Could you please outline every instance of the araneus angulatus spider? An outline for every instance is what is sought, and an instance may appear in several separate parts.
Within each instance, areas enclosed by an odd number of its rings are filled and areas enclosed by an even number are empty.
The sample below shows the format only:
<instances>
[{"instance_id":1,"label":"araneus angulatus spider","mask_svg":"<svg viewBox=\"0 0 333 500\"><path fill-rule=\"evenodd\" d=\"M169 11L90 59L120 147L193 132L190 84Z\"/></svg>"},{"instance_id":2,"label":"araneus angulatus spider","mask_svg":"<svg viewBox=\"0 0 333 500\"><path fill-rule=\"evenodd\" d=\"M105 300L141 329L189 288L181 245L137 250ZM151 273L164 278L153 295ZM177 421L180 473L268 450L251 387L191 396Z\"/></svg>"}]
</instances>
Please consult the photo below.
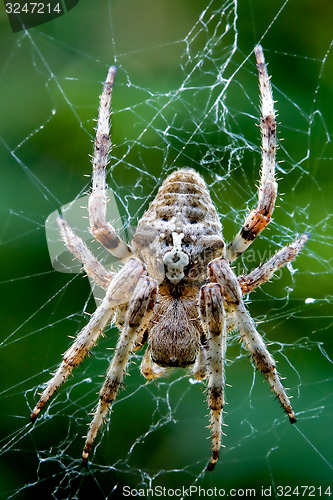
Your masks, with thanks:
<instances>
[{"instance_id":1,"label":"araneus angulatus spider","mask_svg":"<svg viewBox=\"0 0 333 500\"><path fill-rule=\"evenodd\" d=\"M57 371L48 383L31 415L33 422L46 403L93 346L112 317L122 331L99 398L99 403L90 426L83 451L83 463L87 462L92 445L121 384L132 351L147 343L147 348L141 363L141 372L148 380L162 376L168 367L192 367L194 378L201 380L208 377L208 399L212 445L212 457L206 469L212 470L217 461L221 444L221 431L225 381L223 364L225 358L227 329L232 325L237 327L244 344L257 366L264 374L292 423L297 420L274 363L244 304L242 296L268 280L278 268L293 260L306 243L309 235L303 234L289 246L283 248L265 263L245 276L236 276L229 264L244 252L269 222L274 208L277 190L275 178L276 124L272 93L261 45L254 48L258 71L261 102L262 166L257 208L248 215L239 233L227 247L224 242L221 225L204 180L193 169L181 169L172 173L163 183L157 195L139 222L130 247L120 239L113 227L106 219L106 168L111 143L109 135L109 115L115 68L110 68L101 97L93 160L92 191L89 200L89 215L91 232L98 241L125 264L119 272L111 273L102 266L62 217L58 219L61 236L71 253L81 261L87 274L106 290L105 297L64 357Z\"/></svg>"}]
</instances>

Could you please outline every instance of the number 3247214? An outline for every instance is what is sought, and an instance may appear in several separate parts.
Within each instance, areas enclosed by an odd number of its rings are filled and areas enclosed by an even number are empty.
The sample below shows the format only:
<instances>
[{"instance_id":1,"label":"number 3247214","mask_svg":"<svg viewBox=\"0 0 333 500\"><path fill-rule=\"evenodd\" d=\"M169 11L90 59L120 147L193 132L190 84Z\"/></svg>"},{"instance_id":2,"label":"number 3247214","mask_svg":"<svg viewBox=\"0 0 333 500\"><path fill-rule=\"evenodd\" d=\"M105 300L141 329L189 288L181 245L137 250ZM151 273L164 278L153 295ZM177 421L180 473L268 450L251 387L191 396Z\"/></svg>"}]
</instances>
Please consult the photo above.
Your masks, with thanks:
<instances>
[{"instance_id":1,"label":"number 3247214","mask_svg":"<svg viewBox=\"0 0 333 500\"><path fill-rule=\"evenodd\" d=\"M6 2L5 6L7 14L18 14L22 13L29 14L40 14L57 13L61 13L62 9L59 2L52 6L51 3L35 2L28 2L22 4L18 2Z\"/></svg>"},{"instance_id":2,"label":"number 3247214","mask_svg":"<svg viewBox=\"0 0 333 500\"><path fill-rule=\"evenodd\" d=\"M277 486L277 493L276 491L278 497L291 497L298 496L318 498L323 496L329 496L330 498L331 492L331 487L329 486L326 488L311 486L298 486L294 487L288 486Z\"/></svg>"}]
</instances>

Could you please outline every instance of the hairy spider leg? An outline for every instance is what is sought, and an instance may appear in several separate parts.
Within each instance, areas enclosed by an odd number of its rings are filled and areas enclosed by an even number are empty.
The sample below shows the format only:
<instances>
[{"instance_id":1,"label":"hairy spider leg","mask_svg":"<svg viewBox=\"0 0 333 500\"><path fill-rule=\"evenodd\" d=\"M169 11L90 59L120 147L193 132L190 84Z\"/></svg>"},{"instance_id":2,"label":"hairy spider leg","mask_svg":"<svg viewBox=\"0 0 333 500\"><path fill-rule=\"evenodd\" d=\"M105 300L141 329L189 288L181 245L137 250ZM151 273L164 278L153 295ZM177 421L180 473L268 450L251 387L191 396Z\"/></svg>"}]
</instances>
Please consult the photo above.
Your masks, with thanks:
<instances>
[{"instance_id":1,"label":"hairy spider leg","mask_svg":"<svg viewBox=\"0 0 333 500\"><path fill-rule=\"evenodd\" d=\"M100 392L99 401L98 406L88 432L82 457L82 463L86 465L89 454L99 429L105 419L109 407L115 399L119 388L122 382L131 352L133 349L137 334L148 325L151 317L156 300L157 284L155 280L145 276L141 276L130 300L124 326L118 341L114 356L111 363L104 383Z\"/></svg>"},{"instance_id":2,"label":"hairy spider leg","mask_svg":"<svg viewBox=\"0 0 333 500\"><path fill-rule=\"evenodd\" d=\"M30 417L31 421L35 421L39 413L55 392L62 384L72 372L73 368L81 363L85 356L96 343L99 336L106 326L118 305L129 301L131 295L140 277L145 271L145 266L137 259L132 258L125 265L115 276L112 280L109 286L104 299L91 317L90 321L81 331L73 344L65 353L63 360L54 376L49 381Z\"/></svg>"},{"instance_id":3,"label":"hairy spider leg","mask_svg":"<svg viewBox=\"0 0 333 500\"><path fill-rule=\"evenodd\" d=\"M152 361L151 357L151 353L149 347L146 350L141 362L140 369L141 373L146 379L151 380L164 376L166 372L166 368L158 366L157 364Z\"/></svg>"},{"instance_id":4,"label":"hairy spider leg","mask_svg":"<svg viewBox=\"0 0 333 500\"><path fill-rule=\"evenodd\" d=\"M210 412L210 427L212 443L212 453L211 460L206 469L212 472L218 459L221 442L222 413L224 404L224 394L225 380L224 365L226 349L226 316L223 301L221 286L215 282L202 287L200 295L200 317L206 334L208 351L207 355L208 381L208 404Z\"/></svg>"},{"instance_id":5,"label":"hairy spider leg","mask_svg":"<svg viewBox=\"0 0 333 500\"><path fill-rule=\"evenodd\" d=\"M287 414L291 423L295 423L297 420L288 397L282 384L276 369L276 365L274 359L270 354L261 336L256 329L252 319L246 309L242 300L239 305L235 304L231 305L231 309L234 313L240 334L246 348L250 353L258 368L265 376L277 398Z\"/></svg>"},{"instance_id":6,"label":"hairy spider leg","mask_svg":"<svg viewBox=\"0 0 333 500\"><path fill-rule=\"evenodd\" d=\"M290 245L284 247L280 250L272 257L267 261L252 270L249 274L237 276L238 284L239 282L243 294L248 294L269 280L278 269L284 266L288 263L294 260L304 247L310 237L309 233L305 233L298 238ZM234 315L227 315L227 333L228 333L236 328L236 320ZM205 377L197 377L196 373L194 373L195 378L201 379ZM200 361L202 365L204 361ZM197 363L199 363L199 359L198 359Z\"/></svg>"},{"instance_id":7,"label":"hairy spider leg","mask_svg":"<svg viewBox=\"0 0 333 500\"><path fill-rule=\"evenodd\" d=\"M288 246L286 246L281 249L267 261L258 267L254 269L247 275L238 276L237 278L242 290L243 294L249 293L257 287L269 280L273 275L275 271L295 259L296 257L304 247L310 237L309 234L305 233Z\"/></svg>"},{"instance_id":8,"label":"hairy spider leg","mask_svg":"<svg viewBox=\"0 0 333 500\"><path fill-rule=\"evenodd\" d=\"M258 71L261 100L261 120L260 124L262 140L262 163L261 176L258 197L258 206L246 218L243 226L240 231L234 239L228 246L226 250L226 258L231 262L244 252L258 235L269 223L273 212L277 193L277 184L275 180L276 133L276 120L275 116L273 96L262 47L258 44L254 49Z\"/></svg>"},{"instance_id":9,"label":"hairy spider leg","mask_svg":"<svg viewBox=\"0 0 333 500\"><path fill-rule=\"evenodd\" d=\"M115 274L105 269L105 268L96 258L89 249L86 244L73 230L62 217L58 217L57 221L59 228L60 234L67 248L83 265L84 269L89 277L93 279L99 286L106 290Z\"/></svg>"},{"instance_id":10,"label":"hairy spider leg","mask_svg":"<svg viewBox=\"0 0 333 500\"><path fill-rule=\"evenodd\" d=\"M242 299L242 294L240 286L235 275L231 269L227 260L223 258L213 260L209 265L209 272L211 281L219 283L221 285L228 310L234 314L237 326L245 346L250 353L258 368L265 376L288 416L291 423L296 422L296 418L288 397L277 373L275 361L267 349L261 335L258 333Z\"/></svg>"},{"instance_id":11,"label":"hairy spider leg","mask_svg":"<svg viewBox=\"0 0 333 500\"><path fill-rule=\"evenodd\" d=\"M196 380L204 380L207 376L207 353L204 345L200 345L199 348L198 354L192 371L193 375Z\"/></svg>"},{"instance_id":12,"label":"hairy spider leg","mask_svg":"<svg viewBox=\"0 0 333 500\"><path fill-rule=\"evenodd\" d=\"M132 255L130 248L118 235L111 223L106 220L107 197L106 196L106 167L108 163L108 159L111 146L109 121L112 91L116 68L111 66L108 73L100 99L100 103L93 158L92 192L89 198L89 212L90 228L93 235L111 254L124 262Z\"/></svg>"}]
</instances>

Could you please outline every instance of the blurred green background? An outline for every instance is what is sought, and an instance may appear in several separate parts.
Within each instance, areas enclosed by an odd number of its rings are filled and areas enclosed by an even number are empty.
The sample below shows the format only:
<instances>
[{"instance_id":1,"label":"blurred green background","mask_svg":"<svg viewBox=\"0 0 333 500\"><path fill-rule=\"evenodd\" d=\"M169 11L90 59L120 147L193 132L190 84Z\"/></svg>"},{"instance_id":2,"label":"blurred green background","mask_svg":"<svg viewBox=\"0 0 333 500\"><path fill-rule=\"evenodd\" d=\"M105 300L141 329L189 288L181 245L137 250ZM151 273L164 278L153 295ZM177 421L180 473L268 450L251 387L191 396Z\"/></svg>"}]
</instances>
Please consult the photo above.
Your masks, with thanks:
<instances>
[{"instance_id":1,"label":"blurred green background","mask_svg":"<svg viewBox=\"0 0 333 500\"><path fill-rule=\"evenodd\" d=\"M332 62L332 2L246 0L232 3L198 1L122 0L81 1L65 16L26 32L12 33L2 4L1 14L0 119L1 317L1 437L0 498L121 498L124 484L136 488L163 486L174 489L194 485L206 488L255 488L259 498L261 486L272 489L271 498L277 497L277 486L314 485L316 498L332 483L332 246ZM95 308L88 281L83 276L54 272L49 259L44 224L49 214L89 190L90 159L99 92L109 64L116 64L118 69L113 98L112 152L109 185L115 191L124 225L134 225L168 171L187 165L200 171L210 187L214 201L223 218L225 238L229 241L240 227L248 206L254 206L260 161L258 86L252 48L259 40L265 49L279 114L279 197L273 223L235 270L250 269L300 232L311 231L310 243L294 265L295 274L285 269L279 278L251 296L250 310L275 357L299 418L297 425L291 426L261 378L253 369L236 336L230 339L227 368L227 407L224 446L214 473L202 473L210 456L204 386L193 385L181 370L158 382L146 385L139 373L137 358L114 407L110 424L103 427L89 470L79 468L83 438L108 362L108 348L115 345L116 333L110 329L84 364L80 366L33 428L27 419L40 389L75 335Z\"/></svg>"}]
</instances>

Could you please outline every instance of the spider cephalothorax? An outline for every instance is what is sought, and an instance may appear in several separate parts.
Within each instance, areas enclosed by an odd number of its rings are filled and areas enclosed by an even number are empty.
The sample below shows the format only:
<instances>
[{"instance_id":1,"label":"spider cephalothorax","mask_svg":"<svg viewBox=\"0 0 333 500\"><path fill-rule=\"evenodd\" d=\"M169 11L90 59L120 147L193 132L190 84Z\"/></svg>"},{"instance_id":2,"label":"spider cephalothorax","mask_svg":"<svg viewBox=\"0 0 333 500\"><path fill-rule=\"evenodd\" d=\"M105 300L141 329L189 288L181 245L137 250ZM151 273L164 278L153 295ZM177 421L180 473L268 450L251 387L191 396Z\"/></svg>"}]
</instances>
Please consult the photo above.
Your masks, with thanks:
<instances>
[{"instance_id":1,"label":"spider cephalothorax","mask_svg":"<svg viewBox=\"0 0 333 500\"><path fill-rule=\"evenodd\" d=\"M275 178L276 125L272 94L262 49L256 45L255 49L261 97L262 168L257 206L247 217L239 233L229 245L224 244L221 224L204 180L193 169L181 169L172 173L163 183L153 201L139 222L130 247L121 239L106 218L106 168L111 141L109 137L109 114L115 67L110 68L101 98L93 161L92 192L89 199L89 215L91 232L96 239L116 257L123 261L124 265L118 273L109 272L95 258L85 244L62 218L57 219L61 235L68 249L80 260L89 276L105 289L105 297L64 357L57 371L47 385L31 415L33 421L53 394L94 345L109 321L113 319L121 331L115 352L100 393L99 403L89 429L83 453L83 463L87 462L90 450L110 406L115 399L132 352L147 344L140 371L148 380L162 376L167 368L174 367L190 368L194 377L199 380L207 379L212 445L212 456L207 468L212 471L217 460L221 443L221 431L225 381L224 370L227 330L237 328L244 343L256 365L266 378L292 423L296 421L295 415L277 372L274 360L269 353L244 304L242 296L268 280L278 268L295 258L307 241L308 235L302 235L289 246L283 248L265 263L247 275L237 277L229 264L247 249L256 237L269 223L274 207L277 190Z\"/></svg>"}]
</instances>

